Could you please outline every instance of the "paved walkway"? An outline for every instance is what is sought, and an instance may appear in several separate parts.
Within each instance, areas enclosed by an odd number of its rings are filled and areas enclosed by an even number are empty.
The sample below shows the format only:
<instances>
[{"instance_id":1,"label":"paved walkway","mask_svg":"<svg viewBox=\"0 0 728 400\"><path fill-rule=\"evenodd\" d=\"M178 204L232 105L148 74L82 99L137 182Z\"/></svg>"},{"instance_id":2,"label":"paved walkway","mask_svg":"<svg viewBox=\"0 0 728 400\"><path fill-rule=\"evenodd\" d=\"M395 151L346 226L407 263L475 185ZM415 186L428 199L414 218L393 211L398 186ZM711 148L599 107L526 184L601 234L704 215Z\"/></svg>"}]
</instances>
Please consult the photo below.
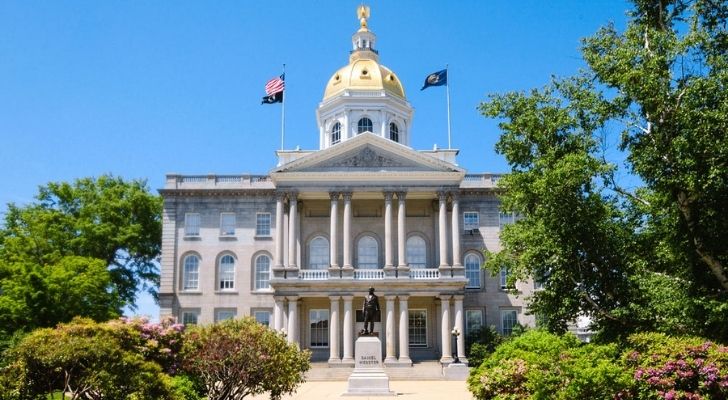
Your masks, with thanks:
<instances>
[{"instance_id":1,"label":"paved walkway","mask_svg":"<svg viewBox=\"0 0 728 400\"><path fill-rule=\"evenodd\" d=\"M406 399L419 400L472 400L473 398L463 381L447 381L440 380L436 381L390 381L390 390L396 392L397 396L341 396L347 390L347 381L305 382L293 396L283 396L283 400L316 400L327 399L360 400ZM268 394L252 397L255 400L268 400Z\"/></svg>"}]
</instances>

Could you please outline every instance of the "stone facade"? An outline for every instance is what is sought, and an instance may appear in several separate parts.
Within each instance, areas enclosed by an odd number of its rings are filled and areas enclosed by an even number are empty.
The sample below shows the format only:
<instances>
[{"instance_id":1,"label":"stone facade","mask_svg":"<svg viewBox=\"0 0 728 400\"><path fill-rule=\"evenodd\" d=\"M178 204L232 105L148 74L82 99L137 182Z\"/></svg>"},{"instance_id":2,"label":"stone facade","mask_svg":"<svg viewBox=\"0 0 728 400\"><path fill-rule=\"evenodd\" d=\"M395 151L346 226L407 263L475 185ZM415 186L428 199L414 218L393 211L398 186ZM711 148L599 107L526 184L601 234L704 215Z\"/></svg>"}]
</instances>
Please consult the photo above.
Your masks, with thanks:
<instances>
[{"instance_id":1,"label":"stone facade","mask_svg":"<svg viewBox=\"0 0 728 400\"><path fill-rule=\"evenodd\" d=\"M386 366L410 366L413 360L437 359L449 364L455 351L461 360L465 359L463 339L452 350L451 331L454 327L467 335L479 326L489 325L507 334L513 324L534 325L534 316L528 315L525 301L535 288L532 281L516 283L516 291L505 291L501 275L493 277L479 269L485 250L498 251L500 230L504 221L499 212L496 183L498 174L467 174L456 162L457 149L418 151L406 146L405 131L412 113L401 86L391 72L383 68L385 81L361 88L352 76L348 87L330 83L319 111L319 120L336 106L347 110L345 129L354 130L357 125L348 120L363 112L362 98L386 111L396 100L402 136L387 136L385 123L373 131L339 133L338 141L327 140L328 128L320 120L321 148L316 151L278 151L278 165L266 175L202 176L168 175L161 193L164 199L160 300L161 316L172 316L185 323L211 323L224 318L252 316L287 335L288 340L313 351L314 360L328 361L331 366L354 365L354 341L363 324L356 315L370 286L380 298L381 320L374 325L383 344L383 359ZM353 39L354 47L350 63L365 61L377 67L378 61L371 34L364 23ZM367 48L356 50L359 43L367 43ZM349 75L358 71L350 64Z\"/></svg>"}]
</instances>

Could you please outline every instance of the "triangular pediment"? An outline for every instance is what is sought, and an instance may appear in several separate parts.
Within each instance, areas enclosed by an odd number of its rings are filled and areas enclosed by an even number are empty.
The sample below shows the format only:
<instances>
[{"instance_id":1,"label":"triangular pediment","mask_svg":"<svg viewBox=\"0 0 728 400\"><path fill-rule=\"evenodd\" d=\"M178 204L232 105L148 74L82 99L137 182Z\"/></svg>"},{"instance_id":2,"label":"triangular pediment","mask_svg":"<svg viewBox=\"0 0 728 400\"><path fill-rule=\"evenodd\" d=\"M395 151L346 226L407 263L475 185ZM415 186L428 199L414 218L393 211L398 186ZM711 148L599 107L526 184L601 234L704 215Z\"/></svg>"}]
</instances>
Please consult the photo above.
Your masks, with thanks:
<instances>
[{"instance_id":1,"label":"triangular pediment","mask_svg":"<svg viewBox=\"0 0 728 400\"><path fill-rule=\"evenodd\" d=\"M455 165L416 151L408 147L370 133L365 133L337 145L307 155L274 170L273 174L297 173L346 172L356 173L363 172L465 172Z\"/></svg>"}]
</instances>

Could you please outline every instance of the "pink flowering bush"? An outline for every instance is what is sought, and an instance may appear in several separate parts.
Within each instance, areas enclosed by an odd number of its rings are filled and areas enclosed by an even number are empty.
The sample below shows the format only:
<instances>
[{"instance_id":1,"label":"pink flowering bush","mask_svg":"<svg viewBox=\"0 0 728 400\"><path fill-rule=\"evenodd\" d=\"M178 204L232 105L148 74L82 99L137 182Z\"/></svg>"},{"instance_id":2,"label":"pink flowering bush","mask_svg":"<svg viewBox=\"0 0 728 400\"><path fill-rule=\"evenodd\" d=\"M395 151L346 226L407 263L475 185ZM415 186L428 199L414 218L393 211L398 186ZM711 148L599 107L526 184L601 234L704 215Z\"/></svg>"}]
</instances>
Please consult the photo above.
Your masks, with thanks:
<instances>
[{"instance_id":1,"label":"pink flowering bush","mask_svg":"<svg viewBox=\"0 0 728 400\"><path fill-rule=\"evenodd\" d=\"M176 374L180 366L180 354L183 345L184 325L176 323L173 318L166 318L157 323L151 323L147 317L138 317L134 318L122 318L108 323L115 327L126 345L132 348L147 360L157 362L165 372L172 375Z\"/></svg>"},{"instance_id":2,"label":"pink flowering bush","mask_svg":"<svg viewBox=\"0 0 728 400\"><path fill-rule=\"evenodd\" d=\"M679 400L697 400L728 399L728 347L695 338L673 338L657 333L634 334L628 339L631 349L625 352L623 359L625 366L634 372L635 388L630 392L620 394L625 398Z\"/></svg>"}]
</instances>

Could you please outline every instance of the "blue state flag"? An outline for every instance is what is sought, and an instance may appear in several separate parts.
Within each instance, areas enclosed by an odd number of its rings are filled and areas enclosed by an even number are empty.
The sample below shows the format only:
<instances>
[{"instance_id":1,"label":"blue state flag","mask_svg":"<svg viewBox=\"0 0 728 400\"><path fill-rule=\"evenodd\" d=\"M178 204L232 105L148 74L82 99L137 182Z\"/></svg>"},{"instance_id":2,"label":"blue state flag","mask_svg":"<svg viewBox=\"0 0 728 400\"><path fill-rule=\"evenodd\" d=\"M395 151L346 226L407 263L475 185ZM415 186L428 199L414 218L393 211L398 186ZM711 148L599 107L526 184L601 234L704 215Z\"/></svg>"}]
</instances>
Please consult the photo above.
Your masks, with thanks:
<instances>
[{"instance_id":1,"label":"blue state flag","mask_svg":"<svg viewBox=\"0 0 728 400\"><path fill-rule=\"evenodd\" d=\"M432 86L441 86L447 84L447 68L430 74L426 78L423 87L420 89L423 90Z\"/></svg>"}]
</instances>

